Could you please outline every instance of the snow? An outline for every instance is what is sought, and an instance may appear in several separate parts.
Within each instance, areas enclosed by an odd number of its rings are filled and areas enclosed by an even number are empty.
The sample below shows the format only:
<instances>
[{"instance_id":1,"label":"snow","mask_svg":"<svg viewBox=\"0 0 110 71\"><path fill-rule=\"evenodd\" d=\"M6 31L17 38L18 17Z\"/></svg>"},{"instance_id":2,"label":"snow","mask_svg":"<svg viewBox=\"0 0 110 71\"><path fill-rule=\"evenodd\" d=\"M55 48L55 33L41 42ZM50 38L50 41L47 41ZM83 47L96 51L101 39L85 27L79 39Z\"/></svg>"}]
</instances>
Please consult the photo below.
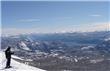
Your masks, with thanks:
<instances>
[{"instance_id":1,"label":"snow","mask_svg":"<svg viewBox=\"0 0 110 71\"><path fill-rule=\"evenodd\" d=\"M105 59L93 59L95 60L90 60L90 63L94 63L94 64L98 62L101 62Z\"/></svg>"},{"instance_id":2,"label":"snow","mask_svg":"<svg viewBox=\"0 0 110 71\"><path fill-rule=\"evenodd\" d=\"M95 48L92 46L86 46L88 47L83 47L80 49L85 50L92 48Z\"/></svg>"},{"instance_id":3,"label":"snow","mask_svg":"<svg viewBox=\"0 0 110 71\"><path fill-rule=\"evenodd\" d=\"M110 40L110 36L109 38L104 39L105 41L109 41Z\"/></svg>"},{"instance_id":4,"label":"snow","mask_svg":"<svg viewBox=\"0 0 110 71\"><path fill-rule=\"evenodd\" d=\"M32 38L28 36L27 35L27 39L32 42L33 42Z\"/></svg>"},{"instance_id":5,"label":"snow","mask_svg":"<svg viewBox=\"0 0 110 71\"><path fill-rule=\"evenodd\" d=\"M38 42L34 43L37 45L40 45L40 43Z\"/></svg>"},{"instance_id":6,"label":"snow","mask_svg":"<svg viewBox=\"0 0 110 71\"><path fill-rule=\"evenodd\" d=\"M0 50L0 71L46 71L35 67L34 67L21 63L18 62L12 59L11 62L11 64L12 68L6 69L4 69L6 62L6 60L4 52L1 52ZM17 58L19 57L13 56Z\"/></svg>"},{"instance_id":7,"label":"snow","mask_svg":"<svg viewBox=\"0 0 110 71\"><path fill-rule=\"evenodd\" d=\"M21 42L20 45L22 49L26 50L30 50L24 42Z\"/></svg>"},{"instance_id":8,"label":"snow","mask_svg":"<svg viewBox=\"0 0 110 71\"><path fill-rule=\"evenodd\" d=\"M74 60L75 62L79 62L78 61L75 57Z\"/></svg>"},{"instance_id":9,"label":"snow","mask_svg":"<svg viewBox=\"0 0 110 71\"><path fill-rule=\"evenodd\" d=\"M16 59L23 60L25 60L21 58L14 55L11 56L11 57Z\"/></svg>"}]
</instances>

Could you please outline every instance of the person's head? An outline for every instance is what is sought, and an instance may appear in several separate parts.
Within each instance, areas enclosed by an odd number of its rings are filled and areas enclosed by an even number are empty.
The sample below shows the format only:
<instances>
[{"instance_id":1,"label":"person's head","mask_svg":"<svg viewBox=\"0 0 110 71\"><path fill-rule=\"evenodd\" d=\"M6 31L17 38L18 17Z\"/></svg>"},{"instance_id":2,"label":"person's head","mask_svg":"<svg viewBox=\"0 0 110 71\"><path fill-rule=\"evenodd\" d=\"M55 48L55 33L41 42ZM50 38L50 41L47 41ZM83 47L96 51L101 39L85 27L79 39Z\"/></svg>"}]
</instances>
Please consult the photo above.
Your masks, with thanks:
<instances>
[{"instance_id":1,"label":"person's head","mask_svg":"<svg viewBox=\"0 0 110 71\"><path fill-rule=\"evenodd\" d=\"M8 52L11 48L12 47L8 46L7 50Z\"/></svg>"}]
</instances>

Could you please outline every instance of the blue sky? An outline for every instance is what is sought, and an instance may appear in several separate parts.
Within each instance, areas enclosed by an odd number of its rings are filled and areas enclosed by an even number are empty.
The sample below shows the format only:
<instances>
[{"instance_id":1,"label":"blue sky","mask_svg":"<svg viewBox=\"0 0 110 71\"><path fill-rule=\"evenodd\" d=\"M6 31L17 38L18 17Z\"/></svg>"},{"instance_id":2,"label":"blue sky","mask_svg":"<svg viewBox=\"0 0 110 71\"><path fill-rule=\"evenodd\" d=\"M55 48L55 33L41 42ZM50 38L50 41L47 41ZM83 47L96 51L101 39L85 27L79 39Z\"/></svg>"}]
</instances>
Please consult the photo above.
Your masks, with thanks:
<instances>
[{"instance_id":1,"label":"blue sky","mask_svg":"<svg viewBox=\"0 0 110 71\"><path fill-rule=\"evenodd\" d=\"M2 25L3 33L6 34L6 33L9 34L27 33L47 33L54 32L77 31L85 31L104 30L108 29L108 25L110 20L109 17L110 16L109 11L110 11L109 8L110 7L107 1L105 2L100 2L102 1L96 2L85 2L77 1L79 2L73 1L66 2L60 1L28 1L2 1L2 5L1 9L2 15Z\"/></svg>"}]
</instances>

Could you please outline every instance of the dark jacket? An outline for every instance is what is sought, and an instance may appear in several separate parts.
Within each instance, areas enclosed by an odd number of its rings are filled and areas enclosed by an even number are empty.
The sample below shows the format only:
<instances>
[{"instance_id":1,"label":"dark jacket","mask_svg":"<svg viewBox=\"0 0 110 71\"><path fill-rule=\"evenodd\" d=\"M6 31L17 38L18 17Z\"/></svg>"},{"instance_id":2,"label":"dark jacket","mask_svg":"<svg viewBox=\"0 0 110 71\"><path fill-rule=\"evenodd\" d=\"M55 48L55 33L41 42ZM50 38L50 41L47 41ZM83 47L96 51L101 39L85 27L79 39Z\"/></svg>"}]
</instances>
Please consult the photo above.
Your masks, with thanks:
<instances>
[{"instance_id":1,"label":"dark jacket","mask_svg":"<svg viewBox=\"0 0 110 71\"><path fill-rule=\"evenodd\" d=\"M8 49L7 47L7 51L6 49L5 54L7 59L11 58L11 55L15 53L13 52L11 52L9 47Z\"/></svg>"}]
</instances>

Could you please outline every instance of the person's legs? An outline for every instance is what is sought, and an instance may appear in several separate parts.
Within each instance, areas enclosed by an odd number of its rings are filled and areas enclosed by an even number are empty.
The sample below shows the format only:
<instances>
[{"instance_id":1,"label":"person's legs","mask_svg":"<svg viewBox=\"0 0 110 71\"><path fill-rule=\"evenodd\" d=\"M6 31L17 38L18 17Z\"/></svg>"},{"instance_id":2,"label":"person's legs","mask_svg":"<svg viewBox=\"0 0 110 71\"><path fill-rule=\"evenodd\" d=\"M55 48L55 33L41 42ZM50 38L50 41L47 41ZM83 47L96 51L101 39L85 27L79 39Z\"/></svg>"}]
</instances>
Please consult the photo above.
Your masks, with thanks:
<instances>
[{"instance_id":1,"label":"person's legs","mask_svg":"<svg viewBox=\"0 0 110 71\"><path fill-rule=\"evenodd\" d=\"M12 59L9 58L7 59L6 68L10 67L10 60Z\"/></svg>"},{"instance_id":2,"label":"person's legs","mask_svg":"<svg viewBox=\"0 0 110 71\"><path fill-rule=\"evenodd\" d=\"M11 59L9 57L8 62L8 67L10 67L10 61Z\"/></svg>"},{"instance_id":3,"label":"person's legs","mask_svg":"<svg viewBox=\"0 0 110 71\"><path fill-rule=\"evenodd\" d=\"M8 63L9 63L7 58L6 67L4 68L8 68Z\"/></svg>"}]
</instances>

